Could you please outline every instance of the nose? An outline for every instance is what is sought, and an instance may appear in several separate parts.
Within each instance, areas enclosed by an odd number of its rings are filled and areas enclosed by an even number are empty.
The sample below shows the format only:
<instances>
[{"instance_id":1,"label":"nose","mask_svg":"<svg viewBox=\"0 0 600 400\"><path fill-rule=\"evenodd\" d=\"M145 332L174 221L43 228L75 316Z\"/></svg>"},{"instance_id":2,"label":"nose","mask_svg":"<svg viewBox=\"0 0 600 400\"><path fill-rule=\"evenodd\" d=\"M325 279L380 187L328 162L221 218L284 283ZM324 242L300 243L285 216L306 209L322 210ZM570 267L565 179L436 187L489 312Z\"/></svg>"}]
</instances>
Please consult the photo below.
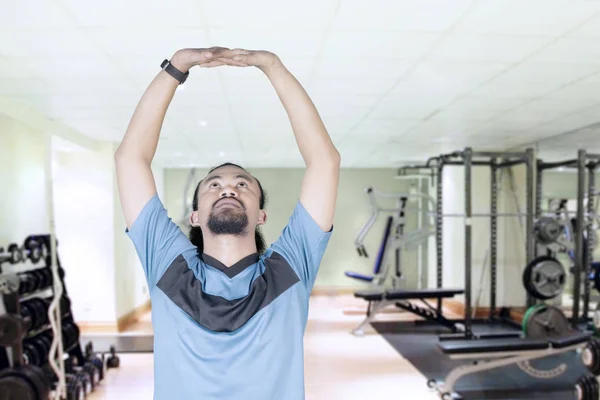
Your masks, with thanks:
<instances>
[{"instance_id":1,"label":"nose","mask_svg":"<svg viewBox=\"0 0 600 400\"><path fill-rule=\"evenodd\" d=\"M232 188L227 186L225 187L224 187L222 192L221 193L221 197L237 197L237 192Z\"/></svg>"}]
</instances>

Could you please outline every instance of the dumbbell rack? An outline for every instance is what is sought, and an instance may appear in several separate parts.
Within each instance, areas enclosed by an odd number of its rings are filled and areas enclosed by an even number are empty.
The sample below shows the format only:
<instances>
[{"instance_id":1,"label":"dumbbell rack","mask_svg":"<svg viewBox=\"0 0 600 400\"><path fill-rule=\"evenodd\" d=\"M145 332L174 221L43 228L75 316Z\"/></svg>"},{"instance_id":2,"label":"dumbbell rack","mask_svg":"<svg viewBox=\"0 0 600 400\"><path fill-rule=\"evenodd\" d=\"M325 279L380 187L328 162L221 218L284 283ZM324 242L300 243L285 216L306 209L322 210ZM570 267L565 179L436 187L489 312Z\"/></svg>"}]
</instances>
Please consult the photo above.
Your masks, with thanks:
<instances>
[{"instance_id":1,"label":"dumbbell rack","mask_svg":"<svg viewBox=\"0 0 600 400\"><path fill-rule=\"evenodd\" d=\"M53 282L53 275L51 271L51 240L49 235L31 235L26 238L22 246L12 242L4 251L0 247L0 278L3 300L0 304L0 315L14 315L22 318L25 323L25 334L20 343L10 349L0 346L0 372L15 365L36 365L42 368L53 390L59 379L49 366L48 358L54 334L48 319L48 307L54 299ZM63 346L63 360L65 360L65 370L69 375L68 383L69 387L68 392L79 391L88 394L103 377L105 369L104 362L91 354L84 354L79 340L79 329L74 320L64 278L65 274L57 253L56 260L63 293L60 300L61 330L59 337ZM74 390L73 385L77 386Z\"/></svg>"}]
</instances>

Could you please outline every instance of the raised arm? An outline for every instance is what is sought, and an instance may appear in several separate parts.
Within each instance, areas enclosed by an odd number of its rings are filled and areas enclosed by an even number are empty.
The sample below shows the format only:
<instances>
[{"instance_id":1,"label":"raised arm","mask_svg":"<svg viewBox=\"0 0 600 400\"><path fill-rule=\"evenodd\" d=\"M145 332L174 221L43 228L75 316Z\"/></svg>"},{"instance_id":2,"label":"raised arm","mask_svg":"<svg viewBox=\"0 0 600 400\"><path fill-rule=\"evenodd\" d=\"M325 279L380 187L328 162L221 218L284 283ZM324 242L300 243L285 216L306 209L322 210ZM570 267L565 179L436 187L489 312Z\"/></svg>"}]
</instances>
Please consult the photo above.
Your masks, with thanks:
<instances>
[{"instance_id":1,"label":"raised arm","mask_svg":"<svg viewBox=\"0 0 600 400\"><path fill-rule=\"evenodd\" d=\"M144 206L156 192L156 187L151 168L151 164L156 151L160 133L168 107L180 82L163 70L161 70L146 90L136 108L122 141L115 154L116 172L121 205L127 227L130 228ZM185 49L177 51L170 60L172 65L185 74L192 67L223 56L234 57L229 49L213 47L209 49ZM232 65L240 65L231 60Z\"/></svg>"},{"instance_id":2,"label":"raised arm","mask_svg":"<svg viewBox=\"0 0 600 400\"><path fill-rule=\"evenodd\" d=\"M255 66L262 70L271 82L287 113L292 127L299 150L306 164L306 169L300 195L300 201L323 231L330 231L332 227L338 188L341 158L330 137L312 101L302 86L292 74L286 68L278 57L272 53L265 51L251 51L238 49L239 55L234 56L234 60Z\"/></svg>"}]
</instances>

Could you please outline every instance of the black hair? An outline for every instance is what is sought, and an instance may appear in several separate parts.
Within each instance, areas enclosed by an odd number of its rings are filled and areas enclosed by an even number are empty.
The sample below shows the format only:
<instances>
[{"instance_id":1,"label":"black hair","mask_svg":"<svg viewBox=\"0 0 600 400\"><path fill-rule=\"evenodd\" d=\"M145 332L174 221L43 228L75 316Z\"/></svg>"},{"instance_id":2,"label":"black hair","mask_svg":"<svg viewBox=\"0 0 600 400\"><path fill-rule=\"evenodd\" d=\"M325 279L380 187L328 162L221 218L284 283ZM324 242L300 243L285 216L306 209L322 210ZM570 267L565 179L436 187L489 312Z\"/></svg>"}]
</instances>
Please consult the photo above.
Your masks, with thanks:
<instances>
[{"instance_id":1,"label":"black hair","mask_svg":"<svg viewBox=\"0 0 600 400\"><path fill-rule=\"evenodd\" d=\"M201 227L196 227L192 226L189 233L189 238L192 244L196 246L198 254L201 256L204 250L203 241L203 235ZM261 255L265 253L266 249L266 243L260 228L257 226L255 230L255 241L258 254ZM260 182L257 178L255 178L259 186L260 192L259 206L262 211L265 207L267 202L267 195ZM203 181L201 180L198 184L194 192L192 206L193 211L198 211L198 195L199 189ZM230 162L226 162L211 169L208 173L209 174L222 167L229 166L233 166L246 171L244 168L236 164Z\"/></svg>"}]
</instances>

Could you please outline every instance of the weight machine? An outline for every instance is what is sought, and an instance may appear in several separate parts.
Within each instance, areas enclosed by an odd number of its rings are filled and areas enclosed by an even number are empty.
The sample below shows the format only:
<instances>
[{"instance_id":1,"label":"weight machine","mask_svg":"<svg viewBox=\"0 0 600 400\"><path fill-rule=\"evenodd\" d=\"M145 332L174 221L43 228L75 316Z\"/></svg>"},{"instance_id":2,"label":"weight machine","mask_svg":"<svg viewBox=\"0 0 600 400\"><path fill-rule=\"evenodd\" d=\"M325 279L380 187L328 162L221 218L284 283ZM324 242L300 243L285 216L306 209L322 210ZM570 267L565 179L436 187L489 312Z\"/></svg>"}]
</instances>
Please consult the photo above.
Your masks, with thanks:
<instances>
[{"instance_id":1,"label":"weight machine","mask_svg":"<svg viewBox=\"0 0 600 400\"><path fill-rule=\"evenodd\" d=\"M387 218L383 236L375 262L372 275L366 275L351 271L346 271L345 276L367 283L374 289L386 287L386 283L390 274L388 265L390 259L388 252L394 252L394 271L391 277L391 288L398 288L403 278L401 264L401 250L409 250L418 249L426 242L433 233L433 219L429 227L413 230L409 232L405 232L407 202L413 199L427 199L433 206L435 202L433 198L424 194L414 193L387 193L378 191L371 187L364 189L368 195L371 208L371 216L367 222L360 230L355 241L355 246L360 257L368 258L368 254L364 245L364 239L379 217L380 213L392 213ZM381 207L377 201L377 197L392 199L396 199L396 208ZM422 272L420 264L418 269L419 283Z\"/></svg>"},{"instance_id":2,"label":"weight machine","mask_svg":"<svg viewBox=\"0 0 600 400\"><path fill-rule=\"evenodd\" d=\"M453 391L457 381L466 375L515 364L522 370L530 370L542 376L549 376L562 373L566 367L562 364L550 371L538 371L529 364L531 360L587 348L589 354L598 355L589 351L591 332L580 331L577 316L573 320L572 329L568 329L570 324L561 309L537 301L553 298L563 292L565 272L561 264L551 258L538 255L541 248L554 240L561 229L541 213L541 166L550 166L534 159L533 150L528 148L524 153L507 153L473 152L468 148L462 152L440 157L442 165L463 165L465 169L466 200L464 217L465 221L465 330L459 334L449 335L440 335L439 350L453 359L474 360L472 364L457 366L440 382L428 380L428 386L437 390L444 399L461 398ZM471 209L471 167L477 165L491 166L491 215L476 215L491 217L491 241L490 245L491 285L490 312L487 323L505 322L521 328L519 324L504 315L499 318L496 314L495 281L496 273L497 217L501 215L497 213L497 172L499 168L511 167L522 163L526 165L526 212L504 215L525 217L525 251L528 264L523 274L523 282L527 291L528 310L523 319L522 328L512 333L490 334L474 334L471 329L470 279L471 261L471 218L475 216ZM583 257L583 194L585 155L581 150L576 164L580 166L578 204L576 242L576 253L579 260ZM582 399L598 398L599 386L594 376L582 376L576 385ZM537 189L534 197L534 179L535 167L537 167ZM597 356L592 364L600 373L600 363ZM438 163L438 183L441 183L441 169ZM578 315L578 301L574 306L574 315ZM487 161L475 157L490 157ZM443 215L438 209L438 216ZM579 298L578 290L575 298ZM453 158L459 158L457 163Z\"/></svg>"},{"instance_id":3,"label":"weight machine","mask_svg":"<svg viewBox=\"0 0 600 400\"><path fill-rule=\"evenodd\" d=\"M490 333L474 335L472 328L473 322L496 323L505 323L515 326L521 326L510 318L507 309L499 313L496 306L497 278L497 237L498 217L526 217L525 230L530 233L533 229L534 219L534 177L535 159L533 149L527 149L523 152L501 152L473 151L470 147L463 150L443 155L428 160L428 166L434 161L437 169L436 227L437 283L441 287L443 260L443 240L442 235L444 217L460 217L465 219L465 288L464 331L459 334L446 336L440 336L440 340L466 338L464 339L491 337L498 335ZM481 320L475 320L472 315L472 220L479 217L490 218L490 308L488 317ZM513 167L519 165L526 165L526 213L498 213L498 177L500 169ZM444 169L449 166L464 166L465 192L465 209L464 214L444 214L442 209L443 201L443 175ZM485 167L490 169L490 213L473 213L472 206L472 197L473 193L472 176L473 167ZM527 262L532 261L534 254L534 243L532 238L526 234L525 252ZM529 294L527 302L533 302Z\"/></svg>"},{"instance_id":4,"label":"weight machine","mask_svg":"<svg viewBox=\"0 0 600 400\"><path fill-rule=\"evenodd\" d=\"M558 162L548 162L538 161L537 170L537 195L536 216L540 216L542 212L541 208L543 188L543 171L559 168L574 168L577 173L576 217L573 224L566 227L568 232L572 232L572 237L568 239L574 239L574 253L572 253L573 271L574 276L573 311L571 321L573 329L579 329L590 321L589 314L590 293L591 285L588 278L592 273L593 254L597 224L594 200L596 196L595 183L595 172L600 164L600 155L587 153L584 149L579 149L577 158ZM538 247L536 249L536 255L545 249ZM569 223L568 211L564 210L563 212ZM583 308L580 314L580 300L583 300ZM569 252L573 249L565 246ZM587 177L587 193L586 190L586 173ZM580 292L583 284L583 294ZM587 208L585 202L587 196ZM582 283L582 274L584 278Z\"/></svg>"}]
</instances>

